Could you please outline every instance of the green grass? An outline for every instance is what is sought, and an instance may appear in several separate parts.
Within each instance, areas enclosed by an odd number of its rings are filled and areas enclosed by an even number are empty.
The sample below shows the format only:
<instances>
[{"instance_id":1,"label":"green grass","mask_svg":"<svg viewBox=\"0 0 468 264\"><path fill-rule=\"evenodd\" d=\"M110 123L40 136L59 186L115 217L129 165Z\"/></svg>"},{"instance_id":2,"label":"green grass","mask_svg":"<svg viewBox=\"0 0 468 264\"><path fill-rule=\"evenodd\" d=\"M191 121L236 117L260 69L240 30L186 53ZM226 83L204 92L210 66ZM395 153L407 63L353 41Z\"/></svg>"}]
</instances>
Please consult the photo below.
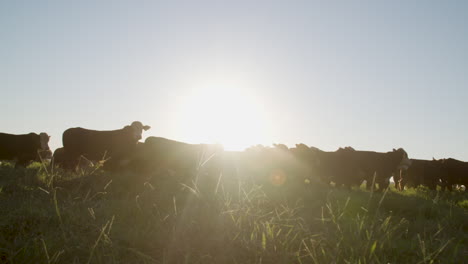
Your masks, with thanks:
<instances>
[{"instance_id":1,"label":"green grass","mask_svg":"<svg viewBox=\"0 0 468 264\"><path fill-rule=\"evenodd\" d=\"M213 179L200 176L197 180L163 172L145 177L126 172L111 174L92 167L76 174L49 170L37 162L25 169L16 170L9 164L2 163L0 169L0 263L464 263L468 254L468 194L455 192L451 193L433 192L426 189L409 190L401 193L391 190L382 194L356 189L352 191L331 188L313 181L309 185L289 178L283 186L257 185L246 179Z\"/></svg>"}]
</instances>

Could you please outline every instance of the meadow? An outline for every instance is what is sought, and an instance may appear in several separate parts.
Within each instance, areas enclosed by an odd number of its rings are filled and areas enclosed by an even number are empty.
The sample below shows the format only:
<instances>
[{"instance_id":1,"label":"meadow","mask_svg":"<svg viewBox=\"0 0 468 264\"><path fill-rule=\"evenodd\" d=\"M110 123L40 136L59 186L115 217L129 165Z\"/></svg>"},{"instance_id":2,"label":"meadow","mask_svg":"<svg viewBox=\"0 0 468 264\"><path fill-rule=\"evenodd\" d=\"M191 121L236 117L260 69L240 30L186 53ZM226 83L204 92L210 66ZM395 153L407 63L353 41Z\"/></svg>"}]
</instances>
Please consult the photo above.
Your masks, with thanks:
<instances>
[{"instance_id":1,"label":"meadow","mask_svg":"<svg viewBox=\"0 0 468 264\"><path fill-rule=\"evenodd\" d=\"M34 163L26 168L15 169L12 164L2 162L0 168L0 263L362 263L466 263L468 254L468 193L432 191L423 188L406 190L402 192L391 189L381 194L359 188L348 190L332 187L311 179L300 181L288 179L280 185L261 184L248 178L222 176L218 178L208 178L195 172L189 177L168 171L159 171L144 176L129 172L108 173L97 166L82 169L76 173L51 170L43 163Z\"/></svg>"}]
</instances>

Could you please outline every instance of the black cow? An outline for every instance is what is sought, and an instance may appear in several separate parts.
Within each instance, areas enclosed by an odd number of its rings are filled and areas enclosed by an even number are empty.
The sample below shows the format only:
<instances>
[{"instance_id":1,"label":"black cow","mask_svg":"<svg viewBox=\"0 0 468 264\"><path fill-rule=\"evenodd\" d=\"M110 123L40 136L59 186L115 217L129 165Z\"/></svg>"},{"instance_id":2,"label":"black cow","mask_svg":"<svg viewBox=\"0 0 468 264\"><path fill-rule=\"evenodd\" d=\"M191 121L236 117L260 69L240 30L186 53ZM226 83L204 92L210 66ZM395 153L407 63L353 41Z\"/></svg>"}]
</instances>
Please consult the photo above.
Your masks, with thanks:
<instances>
[{"instance_id":1,"label":"black cow","mask_svg":"<svg viewBox=\"0 0 468 264\"><path fill-rule=\"evenodd\" d=\"M69 160L66 155L66 153L65 148L61 147L63 148L58 148L54 151L53 156L53 160L52 164L54 164L61 165L65 167L69 167L69 165L67 163Z\"/></svg>"},{"instance_id":2,"label":"black cow","mask_svg":"<svg viewBox=\"0 0 468 264\"><path fill-rule=\"evenodd\" d=\"M436 161L431 160L427 160L411 159L411 165L407 169L402 171L400 175L395 175L394 179L397 190L404 190L404 186L413 187L417 187L421 185L425 186L432 190L436 190L437 185L442 176L444 172L443 172L441 164Z\"/></svg>"},{"instance_id":3,"label":"black cow","mask_svg":"<svg viewBox=\"0 0 468 264\"><path fill-rule=\"evenodd\" d=\"M361 172L364 173L364 177L366 181L367 190L371 188L374 182L379 185L378 192L389 187L390 179L394 174L399 174L401 170L407 169L411 164L411 163L405 150L401 148L397 149L394 149L390 152L383 153L368 151L348 151L351 155L353 160L357 163Z\"/></svg>"},{"instance_id":4,"label":"black cow","mask_svg":"<svg viewBox=\"0 0 468 264\"><path fill-rule=\"evenodd\" d=\"M3 133L0 133L0 160L15 160L16 162L15 167L22 166L26 166L29 162L34 161L38 161L42 159L50 158L51 154L48 144L50 136L47 135L47 133L39 133L41 134L32 133L20 135L16 135Z\"/></svg>"},{"instance_id":5,"label":"black cow","mask_svg":"<svg viewBox=\"0 0 468 264\"><path fill-rule=\"evenodd\" d=\"M142 137L142 131L150 129L150 126L144 126L140 121L135 121L129 126L125 126L123 129L107 131L101 131L85 129L80 127L67 129L63 134L63 146L64 150L60 150L57 155L61 157L57 159L63 164L57 163L67 168L75 168L80 157L82 156L91 161L98 161L104 159L109 159L104 168L114 169L121 166L122 161L127 160L128 156L135 150L137 143Z\"/></svg>"},{"instance_id":6,"label":"black cow","mask_svg":"<svg viewBox=\"0 0 468 264\"><path fill-rule=\"evenodd\" d=\"M338 186L345 185L348 189L353 185L359 185L366 179L368 189L370 189L374 180L379 186L379 192L389 186L389 180L394 173L400 169L406 168L410 162L407 153L402 148L385 153L381 153L368 151L357 151L350 147L341 148L334 152L326 152L310 146L308 156L311 164L316 168L316 172L322 180L328 183L333 182Z\"/></svg>"},{"instance_id":7,"label":"black cow","mask_svg":"<svg viewBox=\"0 0 468 264\"><path fill-rule=\"evenodd\" d=\"M75 160L77 159L72 159L68 154L65 149L65 148L61 147L63 148L58 148L54 151L53 156L53 162L51 163L53 166L57 165L58 167L69 168L76 168L76 166L83 168L89 167L94 165L94 163L83 156L78 159L78 161Z\"/></svg>"},{"instance_id":8,"label":"black cow","mask_svg":"<svg viewBox=\"0 0 468 264\"><path fill-rule=\"evenodd\" d=\"M434 160L436 162L441 166L443 172L441 176L441 184L443 189L446 190L452 191L454 185L464 185L466 189L468 182L468 162L465 162L451 158L446 159Z\"/></svg>"},{"instance_id":9,"label":"black cow","mask_svg":"<svg viewBox=\"0 0 468 264\"><path fill-rule=\"evenodd\" d=\"M222 146L217 144L213 145L209 144L190 144L160 137L148 137L143 144L138 144L137 149L132 158L131 165L132 169L145 173L150 173L163 170L166 171L171 171L184 176L199 172L202 167L205 172L208 171L217 170L217 168L212 167L214 158L223 151Z\"/></svg>"},{"instance_id":10,"label":"black cow","mask_svg":"<svg viewBox=\"0 0 468 264\"><path fill-rule=\"evenodd\" d=\"M303 144L298 144L295 149L292 150L298 158L304 162L308 163L313 174L325 183L329 184L334 181L335 186L344 186L349 189L354 185L359 185L363 180L363 174L360 173L358 164L354 156L354 149L350 148L340 149L336 151L332 152L323 151L315 147L310 147L310 148Z\"/></svg>"}]
</instances>

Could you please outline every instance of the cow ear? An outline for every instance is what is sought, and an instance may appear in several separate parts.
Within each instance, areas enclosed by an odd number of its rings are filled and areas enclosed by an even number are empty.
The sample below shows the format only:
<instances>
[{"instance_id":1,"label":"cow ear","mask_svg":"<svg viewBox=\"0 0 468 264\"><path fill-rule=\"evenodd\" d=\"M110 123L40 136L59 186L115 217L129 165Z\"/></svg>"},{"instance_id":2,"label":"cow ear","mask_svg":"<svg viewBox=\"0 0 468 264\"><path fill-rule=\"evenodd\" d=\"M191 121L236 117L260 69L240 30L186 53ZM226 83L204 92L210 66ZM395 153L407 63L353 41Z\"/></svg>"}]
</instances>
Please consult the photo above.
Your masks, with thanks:
<instances>
[{"instance_id":1,"label":"cow ear","mask_svg":"<svg viewBox=\"0 0 468 264\"><path fill-rule=\"evenodd\" d=\"M143 126L143 129L146 131L150 129L152 127L148 126Z\"/></svg>"}]
</instances>

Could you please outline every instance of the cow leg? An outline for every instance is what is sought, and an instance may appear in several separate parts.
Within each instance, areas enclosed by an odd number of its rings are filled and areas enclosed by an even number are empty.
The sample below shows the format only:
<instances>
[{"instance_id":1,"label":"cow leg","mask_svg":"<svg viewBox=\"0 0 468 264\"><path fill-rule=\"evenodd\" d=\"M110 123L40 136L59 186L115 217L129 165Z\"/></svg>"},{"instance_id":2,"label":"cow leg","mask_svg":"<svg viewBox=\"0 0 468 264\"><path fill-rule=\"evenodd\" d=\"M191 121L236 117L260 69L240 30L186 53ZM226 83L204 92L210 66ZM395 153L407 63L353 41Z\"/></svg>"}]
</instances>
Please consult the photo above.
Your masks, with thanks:
<instances>
[{"instance_id":1,"label":"cow leg","mask_svg":"<svg viewBox=\"0 0 468 264\"><path fill-rule=\"evenodd\" d=\"M352 189L352 187L350 183L345 183L347 184L344 184L345 189L351 191Z\"/></svg>"},{"instance_id":2,"label":"cow leg","mask_svg":"<svg viewBox=\"0 0 468 264\"><path fill-rule=\"evenodd\" d=\"M379 189L383 190L381 191L388 189L390 185L389 179L383 179L379 184Z\"/></svg>"},{"instance_id":3,"label":"cow leg","mask_svg":"<svg viewBox=\"0 0 468 264\"><path fill-rule=\"evenodd\" d=\"M450 182L447 186L449 192L452 192L453 190L453 186Z\"/></svg>"},{"instance_id":4,"label":"cow leg","mask_svg":"<svg viewBox=\"0 0 468 264\"><path fill-rule=\"evenodd\" d=\"M402 178L399 183L399 189L400 191L404 191L404 189L407 184L407 180L404 178Z\"/></svg>"},{"instance_id":5,"label":"cow leg","mask_svg":"<svg viewBox=\"0 0 468 264\"><path fill-rule=\"evenodd\" d=\"M437 185L435 182L430 182L429 184L428 182L428 187L429 189L434 191L435 189L436 191Z\"/></svg>"},{"instance_id":6,"label":"cow leg","mask_svg":"<svg viewBox=\"0 0 468 264\"><path fill-rule=\"evenodd\" d=\"M28 161L26 160L18 160L15 164L15 169L22 168L20 167L24 168L27 167L28 163Z\"/></svg>"},{"instance_id":7,"label":"cow leg","mask_svg":"<svg viewBox=\"0 0 468 264\"><path fill-rule=\"evenodd\" d=\"M447 182L443 182L442 185L442 190L445 191L449 190L448 183Z\"/></svg>"},{"instance_id":8,"label":"cow leg","mask_svg":"<svg viewBox=\"0 0 468 264\"><path fill-rule=\"evenodd\" d=\"M376 190L376 185L375 187L376 179L376 174L375 172L371 175L373 176L367 176L366 179L366 190L370 191L372 190Z\"/></svg>"},{"instance_id":9,"label":"cow leg","mask_svg":"<svg viewBox=\"0 0 468 264\"><path fill-rule=\"evenodd\" d=\"M31 161L35 159L35 156L27 155L19 155L21 156L17 157L17 160L15 164L15 168L23 167L27 167L31 162Z\"/></svg>"},{"instance_id":10,"label":"cow leg","mask_svg":"<svg viewBox=\"0 0 468 264\"><path fill-rule=\"evenodd\" d=\"M65 170L72 171L76 171L79 163L79 157L71 156L69 156L63 163L63 167Z\"/></svg>"},{"instance_id":11,"label":"cow leg","mask_svg":"<svg viewBox=\"0 0 468 264\"><path fill-rule=\"evenodd\" d=\"M376 192L381 192L386 189L387 189L389 185L389 181L387 182L385 178L381 178L381 174L378 174L377 172L375 182L378 187L377 189L376 187Z\"/></svg>"},{"instance_id":12,"label":"cow leg","mask_svg":"<svg viewBox=\"0 0 468 264\"><path fill-rule=\"evenodd\" d=\"M400 191L404 191L405 186L405 182L403 180L400 180L399 184L398 182L398 190Z\"/></svg>"},{"instance_id":13,"label":"cow leg","mask_svg":"<svg viewBox=\"0 0 468 264\"><path fill-rule=\"evenodd\" d=\"M393 176L394 181L396 189L400 191L403 191L404 189L404 185L403 174L402 170L398 170Z\"/></svg>"}]
</instances>

